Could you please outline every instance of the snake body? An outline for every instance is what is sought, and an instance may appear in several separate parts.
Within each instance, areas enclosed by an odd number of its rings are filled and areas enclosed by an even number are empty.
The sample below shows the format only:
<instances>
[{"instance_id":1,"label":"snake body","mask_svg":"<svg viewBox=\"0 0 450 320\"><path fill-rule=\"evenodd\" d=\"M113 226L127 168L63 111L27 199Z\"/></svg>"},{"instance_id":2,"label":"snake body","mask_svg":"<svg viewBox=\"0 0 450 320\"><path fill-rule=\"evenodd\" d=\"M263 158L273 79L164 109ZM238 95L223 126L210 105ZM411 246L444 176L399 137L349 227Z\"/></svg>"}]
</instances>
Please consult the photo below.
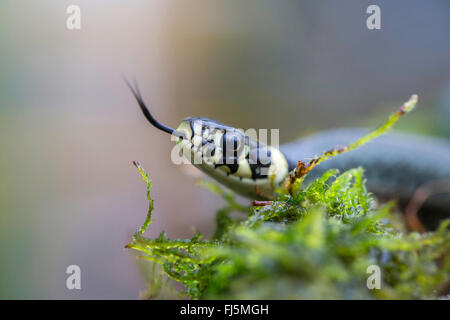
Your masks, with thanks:
<instances>
[{"instance_id":1,"label":"snake body","mask_svg":"<svg viewBox=\"0 0 450 320\"><path fill-rule=\"evenodd\" d=\"M342 172L357 167L363 167L368 189L382 199L396 199L402 208L406 206L418 189L434 182L441 182L445 187L442 192L432 196L425 202L419 212L420 219L427 229L435 229L441 220L450 217L450 198L448 194L450 187L450 143L445 139L401 133L387 133L348 153L342 154L322 163L313 169L306 178L306 182L313 180L329 169L336 168ZM338 145L345 145L368 132L368 129L360 128L343 128L324 131L280 146L280 150L285 156L288 162L290 171L295 168L297 161L319 154L331 146Z\"/></svg>"},{"instance_id":2,"label":"snake body","mask_svg":"<svg viewBox=\"0 0 450 320\"><path fill-rule=\"evenodd\" d=\"M450 145L447 140L438 138L426 137L410 134L388 133L373 140L351 152L339 155L321 164L312 170L308 178L313 179L332 167L343 171L360 166L364 168L369 189L378 194L388 196L397 196L404 200L410 198L417 189L428 182L444 179L450 179ZM319 154L331 146L340 145L346 145L361 136L367 133L368 129L358 128L344 128L324 131L281 146L280 149L287 159L290 171L294 168L299 160Z\"/></svg>"},{"instance_id":3,"label":"snake body","mask_svg":"<svg viewBox=\"0 0 450 320\"><path fill-rule=\"evenodd\" d=\"M185 118L177 128L173 129L158 122L150 113L141 96L137 84L134 88L128 83L144 115L150 123L162 131L172 134L179 148L179 152L199 169L237 193L252 199L270 199L274 197L276 188L282 183L290 171L296 167L298 161L313 157L338 145L346 145L369 131L362 128L347 128L325 131L274 148L267 145L239 130L214 120L203 118ZM342 172L355 167L364 167L368 190L383 198L397 198L401 205L407 203L418 188L434 181L446 181L450 184L450 143L443 139L403 134L389 133L375 139L355 150L335 157L318 165L307 176L306 183L319 176L328 169L337 168ZM434 228L439 219L450 216L450 197L441 196L425 203L421 219L428 228Z\"/></svg>"}]
</instances>

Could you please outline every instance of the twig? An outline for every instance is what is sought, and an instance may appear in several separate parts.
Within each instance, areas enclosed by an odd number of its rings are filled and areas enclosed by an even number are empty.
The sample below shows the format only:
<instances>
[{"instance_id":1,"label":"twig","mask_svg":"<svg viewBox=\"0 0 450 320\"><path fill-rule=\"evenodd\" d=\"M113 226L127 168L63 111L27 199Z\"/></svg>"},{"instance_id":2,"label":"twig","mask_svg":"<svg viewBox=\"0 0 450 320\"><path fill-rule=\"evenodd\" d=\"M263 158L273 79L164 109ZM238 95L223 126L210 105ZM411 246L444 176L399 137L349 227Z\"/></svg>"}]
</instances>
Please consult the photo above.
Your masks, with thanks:
<instances>
[{"instance_id":1,"label":"twig","mask_svg":"<svg viewBox=\"0 0 450 320\"><path fill-rule=\"evenodd\" d=\"M436 194L445 193L450 193L450 180L434 180L418 188L415 192L412 198L405 209L405 214L404 216L407 227L412 231L416 231L422 233L426 232L426 229L421 222L418 217L418 212L426 200L431 196Z\"/></svg>"},{"instance_id":2,"label":"twig","mask_svg":"<svg viewBox=\"0 0 450 320\"><path fill-rule=\"evenodd\" d=\"M412 95L409 100L402 105L397 111L390 115L387 121L379 127L365 135L356 141L347 146L334 148L323 153L319 156L312 159L308 162L298 161L296 168L290 172L283 185L285 189L290 190L293 183L297 181L297 188L299 187L308 173L319 164L333 157L353 150L363 145L373 139L386 132L404 115L414 109L414 108L418 101L418 95Z\"/></svg>"}]
</instances>

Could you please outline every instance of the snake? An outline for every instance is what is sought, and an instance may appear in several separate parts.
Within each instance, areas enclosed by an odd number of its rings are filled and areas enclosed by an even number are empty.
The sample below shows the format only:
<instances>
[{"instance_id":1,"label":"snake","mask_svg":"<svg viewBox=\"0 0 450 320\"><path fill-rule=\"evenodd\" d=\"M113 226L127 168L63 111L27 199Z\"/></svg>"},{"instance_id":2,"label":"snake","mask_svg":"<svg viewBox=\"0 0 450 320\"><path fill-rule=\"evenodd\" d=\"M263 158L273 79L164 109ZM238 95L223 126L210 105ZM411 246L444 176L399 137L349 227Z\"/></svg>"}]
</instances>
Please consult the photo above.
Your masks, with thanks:
<instances>
[{"instance_id":1,"label":"snake","mask_svg":"<svg viewBox=\"0 0 450 320\"><path fill-rule=\"evenodd\" d=\"M276 147L272 146L241 130L212 119L197 117L186 117L175 129L165 125L155 119L144 102L136 82L133 87L127 80L128 86L132 92L145 118L156 128L171 135L178 148L179 155L209 176L238 194L251 199L270 200L276 196L276 191L286 178L297 166L299 160L308 159L334 146L345 145L368 132L368 128L342 128L325 130ZM363 167L368 190L383 199L396 199L401 206L405 206L420 188L436 182L443 182L447 190L450 184L450 143L444 138L424 136L408 133L387 133L350 152L338 155L318 165L306 177L306 183L319 177L329 169L335 168L342 172L357 167ZM450 217L450 200L447 194L440 194L438 189L438 195L423 203L420 213L420 220L429 230L437 227L437 221Z\"/></svg>"}]
</instances>

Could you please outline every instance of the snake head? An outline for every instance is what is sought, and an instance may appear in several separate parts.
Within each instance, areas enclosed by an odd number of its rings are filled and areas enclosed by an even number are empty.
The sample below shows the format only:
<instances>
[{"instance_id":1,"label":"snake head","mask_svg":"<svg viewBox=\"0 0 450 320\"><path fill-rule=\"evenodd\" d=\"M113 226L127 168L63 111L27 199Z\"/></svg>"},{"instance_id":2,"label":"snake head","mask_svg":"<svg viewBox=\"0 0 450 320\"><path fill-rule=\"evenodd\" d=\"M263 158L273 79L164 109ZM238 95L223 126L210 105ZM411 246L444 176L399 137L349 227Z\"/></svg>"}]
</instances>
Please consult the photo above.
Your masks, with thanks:
<instances>
[{"instance_id":1,"label":"snake head","mask_svg":"<svg viewBox=\"0 0 450 320\"><path fill-rule=\"evenodd\" d=\"M184 135L185 139L179 139L177 143L182 154L194 165L223 184L239 193L256 199L272 197L274 186L279 184L287 174L288 166L285 158L278 149L271 147L257 139L256 134L247 134L240 130L211 119L188 117L182 121L176 130Z\"/></svg>"},{"instance_id":2,"label":"snake head","mask_svg":"<svg viewBox=\"0 0 450 320\"><path fill-rule=\"evenodd\" d=\"M156 128L172 135L179 148L179 152L195 166L221 183L240 194L255 199L264 199L273 197L274 190L284 179L288 172L288 164L283 154L276 148L271 147L257 139L256 134L247 134L240 130L211 119L189 117L184 119L176 129L166 126L155 119L148 109L142 98L136 83L134 87L126 81L147 120Z\"/></svg>"}]
</instances>

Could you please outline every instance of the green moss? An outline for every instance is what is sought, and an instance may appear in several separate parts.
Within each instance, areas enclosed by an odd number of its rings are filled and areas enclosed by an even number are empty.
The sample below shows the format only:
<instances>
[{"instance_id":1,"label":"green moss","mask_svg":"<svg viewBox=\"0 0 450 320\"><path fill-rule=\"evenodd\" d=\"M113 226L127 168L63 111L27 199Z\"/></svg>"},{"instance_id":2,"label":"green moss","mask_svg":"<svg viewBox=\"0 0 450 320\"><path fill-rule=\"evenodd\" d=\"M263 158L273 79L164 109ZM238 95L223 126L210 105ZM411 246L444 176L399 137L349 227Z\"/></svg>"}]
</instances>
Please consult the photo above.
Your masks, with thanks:
<instances>
[{"instance_id":1,"label":"green moss","mask_svg":"<svg viewBox=\"0 0 450 320\"><path fill-rule=\"evenodd\" d=\"M391 204L379 208L375 200L365 187L362 169L358 168L339 174L336 169L329 171L295 196L287 195L262 207L243 207L235 202L232 193L223 191L216 185L207 182L206 186L227 199L227 206L217 213L217 229L213 240L203 240L198 232L190 239L168 239L164 233L155 239L145 238L139 230L128 247L139 251L143 257L161 265L167 277L184 284L184 292L192 299L214 298L225 299L281 299L356 298L437 298L440 294L439 287L449 281L450 259L448 253L450 249L450 235L447 222L443 223L438 231L421 235L416 233L405 234L401 220L393 213ZM382 282L381 289L369 290L366 285L368 265L380 266ZM246 219L236 219L229 216L230 212L235 209L250 213ZM151 221L151 209L146 221Z\"/></svg>"}]
</instances>

